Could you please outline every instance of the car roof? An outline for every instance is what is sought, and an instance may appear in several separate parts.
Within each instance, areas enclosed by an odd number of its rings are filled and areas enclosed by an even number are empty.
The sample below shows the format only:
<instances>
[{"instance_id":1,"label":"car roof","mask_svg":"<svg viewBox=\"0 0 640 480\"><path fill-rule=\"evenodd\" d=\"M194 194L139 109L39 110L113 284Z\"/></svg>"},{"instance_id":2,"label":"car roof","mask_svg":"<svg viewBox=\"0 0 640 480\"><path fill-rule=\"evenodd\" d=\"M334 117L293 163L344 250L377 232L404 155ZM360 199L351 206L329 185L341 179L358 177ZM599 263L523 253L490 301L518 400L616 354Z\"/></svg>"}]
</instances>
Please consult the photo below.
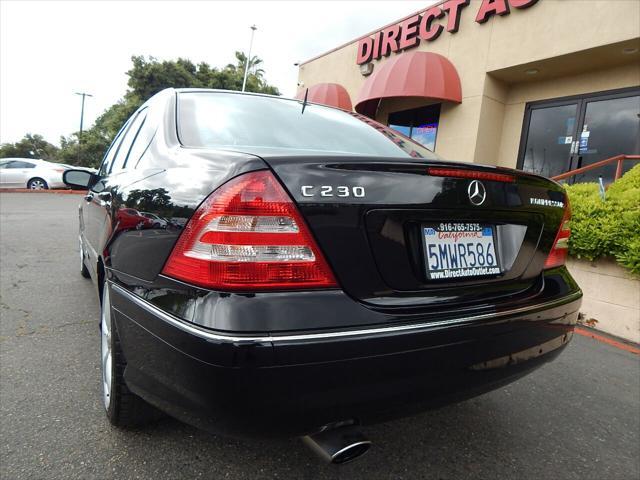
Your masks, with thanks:
<instances>
[{"instance_id":1,"label":"car roof","mask_svg":"<svg viewBox=\"0 0 640 480\"><path fill-rule=\"evenodd\" d=\"M170 88L177 93L220 93L249 96L268 97L279 99L296 100L296 99L282 96L263 93L255 92L244 92L236 90L217 89L197 88Z\"/></svg>"},{"instance_id":2,"label":"car roof","mask_svg":"<svg viewBox=\"0 0 640 480\"><path fill-rule=\"evenodd\" d=\"M251 92L245 92L234 90L218 89L196 88L169 88L162 91L166 91L168 90L173 91L178 94L181 93L217 93L255 97L264 97L287 101L294 101L302 104L303 99L263 93ZM314 105L335 110L346 111L340 108L325 104L307 101L307 105Z\"/></svg>"}]
</instances>

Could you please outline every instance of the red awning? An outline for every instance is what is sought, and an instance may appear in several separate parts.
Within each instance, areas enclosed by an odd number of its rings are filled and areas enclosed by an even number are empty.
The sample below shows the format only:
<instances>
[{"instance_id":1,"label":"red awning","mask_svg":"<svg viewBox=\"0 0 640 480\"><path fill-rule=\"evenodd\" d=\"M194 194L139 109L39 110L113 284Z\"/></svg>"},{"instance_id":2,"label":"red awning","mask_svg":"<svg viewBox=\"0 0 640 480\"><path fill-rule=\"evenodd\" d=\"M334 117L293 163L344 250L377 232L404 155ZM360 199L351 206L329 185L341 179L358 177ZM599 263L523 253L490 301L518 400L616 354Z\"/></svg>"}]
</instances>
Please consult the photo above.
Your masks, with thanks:
<instances>
[{"instance_id":1,"label":"red awning","mask_svg":"<svg viewBox=\"0 0 640 480\"><path fill-rule=\"evenodd\" d=\"M309 87L308 101L339 108L350 111L352 110L352 105L350 97L347 91L342 85L334 83L321 83ZM306 89L301 89L295 97L300 100L304 99Z\"/></svg>"},{"instance_id":2,"label":"red awning","mask_svg":"<svg viewBox=\"0 0 640 480\"><path fill-rule=\"evenodd\" d=\"M401 54L388 60L380 66L379 70L374 73L366 80L361 89L355 108L357 112L374 118L380 98L417 97L461 103L462 97L460 79L454 66L449 60L439 54L415 51Z\"/></svg>"}]
</instances>

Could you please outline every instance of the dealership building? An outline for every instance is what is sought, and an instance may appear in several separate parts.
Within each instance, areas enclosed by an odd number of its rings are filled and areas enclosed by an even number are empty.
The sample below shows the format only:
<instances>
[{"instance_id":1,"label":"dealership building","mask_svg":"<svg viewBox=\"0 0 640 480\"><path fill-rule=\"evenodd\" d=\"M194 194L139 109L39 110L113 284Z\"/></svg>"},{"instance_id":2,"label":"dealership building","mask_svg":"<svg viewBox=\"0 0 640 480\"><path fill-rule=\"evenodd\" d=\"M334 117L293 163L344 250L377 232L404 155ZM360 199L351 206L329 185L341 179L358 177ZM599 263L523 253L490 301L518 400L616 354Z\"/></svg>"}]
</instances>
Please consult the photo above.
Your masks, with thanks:
<instances>
[{"instance_id":1,"label":"dealership building","mask_svg":"<svg viewBox=\"0 0 640 480\"><path fill-rule=\"evenodd\" d=\"M418 141L447 159L519 168L551 177L619 154L640 154L640 0L448 0L428 5L423 9L299 64L299 97L307 95L309 100L353 110L385 124ZM603 169L582 174L578 179L584 182L602 175L607 179L613 178L615 164Z\"/></svg>"}]
</instances>

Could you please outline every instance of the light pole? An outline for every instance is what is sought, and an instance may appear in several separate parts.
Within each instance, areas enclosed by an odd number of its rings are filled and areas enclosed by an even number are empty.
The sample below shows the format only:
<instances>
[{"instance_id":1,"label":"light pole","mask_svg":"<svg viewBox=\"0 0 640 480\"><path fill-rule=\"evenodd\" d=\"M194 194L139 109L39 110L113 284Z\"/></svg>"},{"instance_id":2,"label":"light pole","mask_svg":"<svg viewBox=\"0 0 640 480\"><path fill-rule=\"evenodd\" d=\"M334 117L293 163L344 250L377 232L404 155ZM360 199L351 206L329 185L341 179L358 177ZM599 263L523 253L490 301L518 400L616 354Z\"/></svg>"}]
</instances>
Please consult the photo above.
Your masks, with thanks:
<instances>
[{"instance_id":1,"label":"light pole","mask_svg":"<svg viewBox=\"0 0 640 480\"><path fill-rule=\"evenodd\" d=\"M85 97L92 97L92 95L84 92L75 92L76 95L80 95L82 98L81 107L80 128L78 140L78 165L80 161L81 149L81 144L83 129L84 106L85 104Z\"/></svg>"},{"instance_id":2,"label":"light pole","mask_svg":"<svg viewBox=\"0 0 640 480\"><path fill-rule=\"evenodd\" d=\"M248 56L245 61L245 69L242 88L242 92L246 91L245 90L247 77L248 74L249 64L251 60L251 54L254 35L256 29L257 29L256 25L253 25L250 27L252 31L251 36L249 52Z\"/></svg>"}]
</instances>

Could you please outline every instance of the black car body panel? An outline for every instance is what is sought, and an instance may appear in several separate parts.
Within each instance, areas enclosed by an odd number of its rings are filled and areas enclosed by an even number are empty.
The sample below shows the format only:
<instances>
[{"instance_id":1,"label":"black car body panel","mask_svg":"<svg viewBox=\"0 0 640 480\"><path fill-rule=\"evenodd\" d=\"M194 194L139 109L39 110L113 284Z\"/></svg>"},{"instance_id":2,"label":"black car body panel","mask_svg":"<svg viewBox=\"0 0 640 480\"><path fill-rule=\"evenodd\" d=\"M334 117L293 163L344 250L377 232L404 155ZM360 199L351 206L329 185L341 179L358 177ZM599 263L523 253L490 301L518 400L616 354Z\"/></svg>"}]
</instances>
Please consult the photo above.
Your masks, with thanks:
<instances>
[{"instance_id":1,"label":"black car body panel","mask_svg":"<svg viewBox=\"0 0 640 480\"><path fill-rule=\"evenodd\" d=\"M95 181L80 208L80 235L84 259L99 292L106 285L111 289L114 318L127 362L125 379L131 390L152 404L196 426L233 435L298 435L312 432L329 423L346 420L365 423L408 414L487 391L512 380L556 356L568 343L577 319L581 291L564 267L543 269L563 215L564 191L556 182L522 172L425 158L396 158L260 148L190 148L179 143L175 104L181 91L167 90L156 95L132 117L112 146ZM337 279L338 287L322 290L247 292L216 291L167 277L162 271L180 235L202 202L222 184L242 174L264 170L272 172L295 202ZM499 275L455 281L429 281L426 276L419 229L426 224L447 221L470 221L495 225L504 267ZM428 175L427 169L434 166L514 175L514 183L486 181L487 201L479 206L469 204L468 179ZM167 221L161 227L142 216L138 222L135 211L153 214ZM397 143L405 141L378 123L375 127ZM138 115L146 115L138 132L129 132ZM336 195L322 196L322 186L331 186ZM132 146L126 147L129 135L136 134Z\"/></svg>"},{"instance_id":2,"label":"black car body panel","mask_svg":"<svg viewBox=\"0 0 640 480\"><path fill-rule=\"evenodd\" d=\"M569 342L576 321L580 294L561 295L560 299L502 315L491 314L465 320L455 319L454 324L414 315L411 322L397 329L336 330L313 336L297 335L223 336L207 339L173 326L161 311L132 298L125 290L115 287L113 297L118 330L130 363L124 377L133 390L154 405L189 423L208 430L236 436L302 435L312 433L324 425L340 421L350 421L365 424L417 412L476 395L510 382L555 357ZM549 274L549 290L556 290L566 273ZM317 299L315 306L320 315L332 315L330 304ZM262 315L261 305L255 304L254 315Z\"/></svg>"}]
</instances>

